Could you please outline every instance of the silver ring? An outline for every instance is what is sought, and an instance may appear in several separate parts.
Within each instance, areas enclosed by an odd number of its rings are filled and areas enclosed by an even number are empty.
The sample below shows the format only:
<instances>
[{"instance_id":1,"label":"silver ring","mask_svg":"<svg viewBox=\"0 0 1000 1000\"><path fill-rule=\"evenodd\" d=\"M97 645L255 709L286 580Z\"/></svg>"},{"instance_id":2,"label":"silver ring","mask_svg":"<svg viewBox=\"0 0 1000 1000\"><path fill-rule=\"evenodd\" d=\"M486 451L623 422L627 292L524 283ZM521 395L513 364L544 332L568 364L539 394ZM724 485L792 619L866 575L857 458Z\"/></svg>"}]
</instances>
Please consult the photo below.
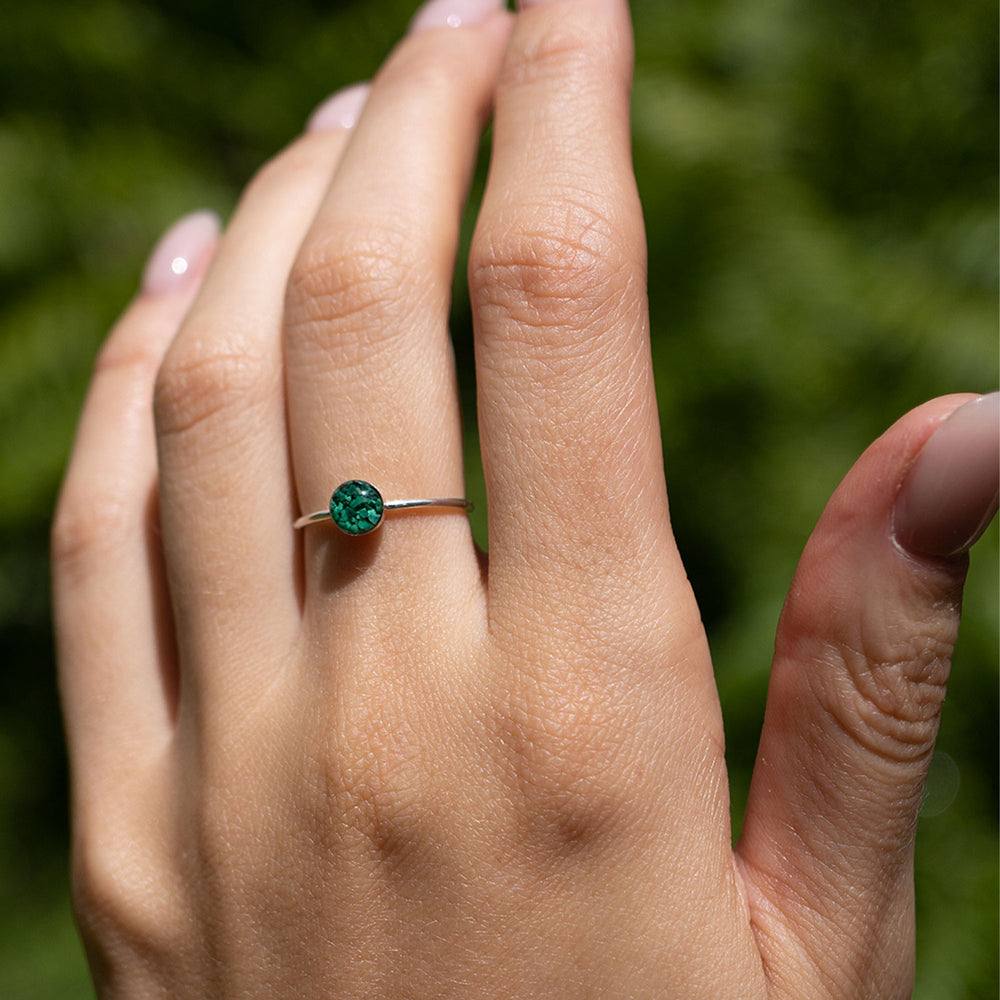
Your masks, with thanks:
<instances>
[{"instance_id":1,"label":"silver ring","mask_svg":"<svg viewBox=\"0 0 1000 1000\"><path fill-rule=\"evenodd\" d=\"M328 508L317 512L299 517L294 523L294 528L298 529L314 523L331 520L345 534L356 536L369 533L381 524L386 512L414 508L459 508L470 512L474 505L465 498L434 498L385 501L377 488L367 481L351 480L339 485L332 495Z\"/></svg>"}]
</instances>

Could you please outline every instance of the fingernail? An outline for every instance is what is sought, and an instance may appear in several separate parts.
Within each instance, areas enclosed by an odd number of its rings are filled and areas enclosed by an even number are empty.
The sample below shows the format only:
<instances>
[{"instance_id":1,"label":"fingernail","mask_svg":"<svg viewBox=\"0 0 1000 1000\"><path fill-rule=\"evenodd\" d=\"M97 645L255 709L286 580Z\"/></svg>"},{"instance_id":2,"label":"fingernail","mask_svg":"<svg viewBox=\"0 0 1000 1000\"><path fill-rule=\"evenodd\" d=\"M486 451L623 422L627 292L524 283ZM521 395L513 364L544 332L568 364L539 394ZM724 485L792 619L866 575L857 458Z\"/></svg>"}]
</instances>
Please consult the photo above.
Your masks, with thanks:
<instances>
[{"instance_id":1,"label":"fingernail","mask_svg":"<svg viewBox=\"0 0 1000 1000\"><path fill-rule=\"evenodd\" d=\"M184 216L170 227L162 236L148 259L142 278L141 289L143 294L154 296L169 294L185 287L198 277L218 238L221 228L219 217L213 211L201 210Z\"/></svg>"},{"instance_id":2,"label":"fingernail","mask_svg":"<svg viewBox=\"0 0 1000 1000\"><path fill-rule=\"evenodd\" d=\"M339 129L351 129L355 127L368 97L370 86L367 82L348 87L333 94L320 104L309 117L306 128L307 132L325 131Z\"/></svg>"},{"instance_id":3,"label":"fingernail","mask_svg":"<svg viewBox=\"0 0 1000 1000\"><path fill-rule=\"evenodd\" d=\"M967 551L986 529L997 511L1000 474L1000 393L993 393L965 403L941 424L924 446L903 482L894 511L894 531L897 542L908 551L921 555L943 557L955 556Z\"/></svg>"},{"instance_id":4,"label":"fingernail","mask_svg":"<svg viewBox=\"0 0 1000 1000\"><path fill-rule=\"evenodd\" d=\"M506 7L505 0L429 0L417 12L410 24L409 29L410 34L434 28L472 26L485 22L493 14Z\"/></svg>"}]
</instances>

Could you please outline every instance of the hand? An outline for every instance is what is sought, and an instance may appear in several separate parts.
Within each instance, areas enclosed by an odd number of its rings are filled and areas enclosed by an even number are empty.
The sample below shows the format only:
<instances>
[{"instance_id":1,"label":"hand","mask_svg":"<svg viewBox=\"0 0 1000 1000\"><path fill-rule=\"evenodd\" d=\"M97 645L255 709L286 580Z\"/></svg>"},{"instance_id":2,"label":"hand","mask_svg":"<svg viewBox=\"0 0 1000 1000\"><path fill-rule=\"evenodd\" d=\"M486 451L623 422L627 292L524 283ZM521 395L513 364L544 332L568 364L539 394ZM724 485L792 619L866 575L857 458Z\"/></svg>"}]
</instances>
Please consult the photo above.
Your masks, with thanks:
<instances>
[{"instance_id":1,"label":"hand","mask_svg":"<svg viewBox=\"0 0 1000 1000\"><path fill-rule=\"evenodd\" d=\"M908 415L865 453L833 498L805 552L780 624L766 723L741 843L732 849L722 724L705 637L670 530L648 344L643 226L629 160L630 31L625 0L548 0L508 16L486 0L440 0L426 9L370 87L337 97L251 184L222 239L208 215L190 217L165 240L98 362L54 525L54 565L61 672L72 766L76 910L103 997L583 997L730 1000L907 997L913 974L912 836L954 640L967 551L996 508L997 397L937 399ZM373 480L388 498L463 495L461 423L446 321L460 214L482 127L495 99L494 161L468 268L475 318L480 433L490 512L488 568L460 510L392 516L374 534L350 539L324 523L293 530L295 517L322 508L342 480Z\"/></svg>"}]
</instances>

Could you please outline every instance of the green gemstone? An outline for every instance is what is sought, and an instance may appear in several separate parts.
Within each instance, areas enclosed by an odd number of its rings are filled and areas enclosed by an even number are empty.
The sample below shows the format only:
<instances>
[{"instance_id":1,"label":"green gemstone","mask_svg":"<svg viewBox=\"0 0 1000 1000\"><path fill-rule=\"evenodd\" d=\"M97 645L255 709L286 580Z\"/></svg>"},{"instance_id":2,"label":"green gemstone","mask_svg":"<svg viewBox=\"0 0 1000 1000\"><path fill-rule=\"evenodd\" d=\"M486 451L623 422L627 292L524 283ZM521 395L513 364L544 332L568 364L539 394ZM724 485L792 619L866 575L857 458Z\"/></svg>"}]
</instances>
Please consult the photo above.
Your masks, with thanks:
<instances>
[{"instance_id":1,"label":"green gemstone","mask_svg":"<svg viewBox=\"0 0 1000 1000\"><path fill-rule=\"evenodd\" d=\"M384 504L382 496L372 484L359 480L351 480L340 485L333 494L330 501L330 512L333 521L339 529L350 535L361 535L372 531L381 522L384 511Z\"/></svg>"}]
</instances>

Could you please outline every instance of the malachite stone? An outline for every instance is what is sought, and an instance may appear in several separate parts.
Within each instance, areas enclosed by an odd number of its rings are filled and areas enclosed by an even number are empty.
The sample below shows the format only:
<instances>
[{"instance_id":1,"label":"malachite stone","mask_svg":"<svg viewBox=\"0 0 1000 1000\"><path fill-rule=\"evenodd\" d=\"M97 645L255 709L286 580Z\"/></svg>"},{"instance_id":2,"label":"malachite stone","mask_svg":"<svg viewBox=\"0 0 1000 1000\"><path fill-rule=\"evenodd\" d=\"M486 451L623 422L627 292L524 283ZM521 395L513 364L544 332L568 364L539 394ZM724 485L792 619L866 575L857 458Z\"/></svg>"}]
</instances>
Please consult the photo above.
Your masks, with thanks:
<instances>
[{"instance_id":1,"label":"malachite stone","mask_svg":"<svg viewBox=\"0 0 1000 1000\"><path fill-rule=\"evenodd\" d=\"M369 532L378 526L382 519L384 511L384 501L376 487L366 481L352 480L340 485L333 494L330 501L330 511L333 522L341 530L350 535L361 535Z\"/></svg>"}]
</instances>

